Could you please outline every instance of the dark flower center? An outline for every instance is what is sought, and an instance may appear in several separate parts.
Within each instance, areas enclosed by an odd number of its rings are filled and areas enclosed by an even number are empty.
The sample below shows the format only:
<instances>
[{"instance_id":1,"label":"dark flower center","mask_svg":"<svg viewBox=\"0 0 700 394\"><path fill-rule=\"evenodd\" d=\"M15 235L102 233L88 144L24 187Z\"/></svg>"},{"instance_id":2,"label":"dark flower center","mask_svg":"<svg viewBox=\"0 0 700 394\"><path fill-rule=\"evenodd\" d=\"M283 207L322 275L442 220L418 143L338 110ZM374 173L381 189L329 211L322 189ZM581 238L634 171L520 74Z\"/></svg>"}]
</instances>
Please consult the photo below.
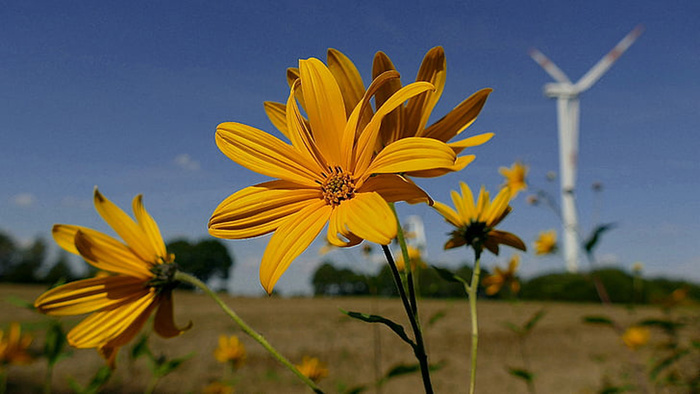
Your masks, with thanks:
<instances>
[{"instance_id":1,"label":"dark flower center","mask_svg":"<svg viewBox=\"0 0 700 394\"><path fill-rule=\"evenodd\" d=\"M158 293L172 290L178 285L178 281L175 280L175 275L178 269L177 263L169 262L163 262L159 264L155 264L150 270L154 276L148 283L148 285L156 289Z\"/></svg>"},{"instance_id":2,"label":"dark flower center","mask_svg":"<svg viewBox=\"0 0 700 394\"><path fill-rule=\"evenodd\" d=\"M324 200L328 205L337 206L344 200L348 200L354 197L355 191L355 184L350 174L343 172L342 168L339 167L329 168L329 174L323 173L321 175L325 178L323 182L319 182Z\"/></svg>"},{"instance_id":3,"label":"dark flower center","mask_svg":"<svg viewBox=\"0 0 700 394\"><path fill-rule=\"evenodd\" d=\"M476 249L480 249L487 237L488 233L491 229L487 225L485 222L478 222L472 221L467 226L460 229L461 235L468 245L472 246Z\"/></svg>"}]
</instances>

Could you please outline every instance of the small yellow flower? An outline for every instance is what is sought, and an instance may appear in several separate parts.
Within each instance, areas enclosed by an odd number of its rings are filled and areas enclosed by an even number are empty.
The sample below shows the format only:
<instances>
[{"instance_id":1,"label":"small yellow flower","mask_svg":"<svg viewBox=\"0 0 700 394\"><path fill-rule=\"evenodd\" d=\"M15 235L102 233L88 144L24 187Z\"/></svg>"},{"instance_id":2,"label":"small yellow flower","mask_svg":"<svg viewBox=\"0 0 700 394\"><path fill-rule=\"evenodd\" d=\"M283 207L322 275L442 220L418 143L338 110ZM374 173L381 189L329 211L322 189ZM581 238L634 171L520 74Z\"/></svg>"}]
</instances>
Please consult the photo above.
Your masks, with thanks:
<instances>
[{"instance_id":1,"label":"small yellow flower","mask_svg":"<svg viewBox=\"0 0 700 394\"><path fill-rule=\"evenodd\" d=\"M219 381L215 381L210 383L202 389L202 394L234 394L234 388L230 385Z\"/></svg>"},{"instance_id":2,"label":"small yellow flower","mask_svg":"<svg viewBox=\"0 0 700 394\"><path fill-rule=\"evenodd\" d=\"M363 239L387 246L397 234L397 223L388 202L406 201L410 203L431 202L427 194L410 180L398 174L415 171L454 167L457 163L456 153L442 141L429 138L404 138L385 147L377 153L376 148L383 119L406 100L434 88L429 82L419 82L406 86L393 95L369 118L364 117L364 112L379 87L397 78L396 73L387 73L377 78L348 115L343 94L330 69L317 59L299 60L299 76L292 84L284 115L286 137L291 141L290 145L263 131L238 123L222 123L217 127L216 142L221 151L234 161L251 170L277 179L245 188L226 198L215 210L209 222L209 234L220 238L239 239L255 237L274 232L263 255L260 267L260 281L266 292L271 293L276 283L292 262L308 247L327 225L327 241L335 246L346 247L359 244ZM301 96L308 119L303 116L296 97Z\"/></svg>"},{"instance_id":3,"label":"small yellow flower","mask_svg":"<svg viewBox=\"0 0 700 394\"><path fill-rule=\"evenodd\" d=\"M519 265L520 255L513 255L510 260L508 270L503 270L497 266L494 274L490 275L483 279L482 285L486 287L485 291L487 295L494 295L498 293L504 285L508 285L512 294L517 294L520 289L520 284L516 276L516 272Z\"/></svg>"},{"instance_id":4,"label":"small yellow flower","mask_svg":"<svg viewBox=\"0 0 700 394\"><path fill-rule=\"evenodd\" d=\"M644 267L643 263L639 262L635 262L632 266L632 270L635 275L641 275L641 274L644 269Z\"/></svg>"},{"instance_id":5,"label":"small yellow flower","mask_svg":"<svg viewBox=\"0 0 700 394\"><path fill-rule=\"evenodd\" d=\"M409 260L411 263L411 270L414 271L419 268L426 268L426 263L422 258L420 250L416 248L411 246L407 246L409 258ZM403 254L399 252L399 255L395 262L396 266L399 271L405 271L405 264Z\"/></svg>"},{"instance_id":6,"label":"small yellow flower","mask_svg":"<svg viewBox=\"0 0 700 394\"><path fill-rule=\"evenodd\" d=\"M113 368L118 349L132 340L155 310L154 329L161 337L168 338L180 335L192 324L183 329L177 328L173 320L172 291L176 285L173 279L176 270L174 255L168 254L157 224L144 208L141 195L136 196L132 202L136 221L106 198L95 188L94 201L97 211L122 239L124 243L97 231L79 226L58 224L53 227L53 238L64 250L78 255L99 270L103 270L112 274L72 282L47 291L37 298L34 305L40 312L56 316L91 314L68 333L67 340L73 346L79 348L96 348Z\"/></svg>"},{"instance_id":7,"label":"small yellow flower","mask_svg":"<svg viewBox=\"0 0 700 394\"><path fill-rule=\"evenodd\" d=\"M500 174L506 179L503 187L509 187L511 190L512 198L515 198L520 191L527 189L526 177L529 170L529 167L519 162L515 162L510 168L504 167L500 167L499 170Z\"/></svg>"},{"instance_id":8,"label":"small yellow flower","mask_svg":"<svg viewBox=\"0 0 700 394\"><path fill-rule=\"evenodd\" d=\"M648 343L650 338L650 332L648 328L644 327L636 326L632 326L627 329L622 335L622 339L625 345L631 349L635 350L644 345Z\"/></svg>"},{"instance_id":9,"label":"small yellow flower","mask_svg":"<svg viewBox=\"0 0 700 394\"><path fill-rule=\"evenodd\" d=\"M241 367L245 361L246 357L246 351L244 346L240 341L236 335L227 338L225 335L219 335L219 346L215 349L214 354L215 358L221 363L230 363L234 369Z\"/></svg>"},{"instance_id":10,"label":"small yellow flower","mask_svg":"<svg viewBox=\"0 0 700 394\"><path fill-rule=\"evenodd\" d=\"M16 322L12 322L9 327L9 331L6 336L4 331L0 329L0 366L8 364L28 364L33 360L32 356L29 354L28 349L33 339L31 335L21 333L21 328L20 324Z\"/></svg>"},{"instance_id":11,"label":"small yellow flower","mask_svg":"<svg viewBox=\"0 0 700 394\"><path fill-rule=\"evenodd\" d=\"M466 183L460 181L461 195L455 191L450 192L456 211L443 203L435 202L433 206L444 218L448 222L457 228L451 233L451 237L443 248L449 249L467 245L472 247L480 252L485 248L498 256L500 243L525 251L526 247L520 238L514 234L494 229L498 224L505 218L512 209L509 205L511 194L509 188L502 188L494 200L490 201L489 194L482 185L477 202L473 198L472 191Z\"/></svg>"},{"instance_id":12,"label":"small yellow flower","mask_svg":"<svg viewBox=\"0 0 700 394\"><path fill-rule=\"evenodd\" d=\"M534 242L535 255L543 255L552 254L556 252L557 248L557 235L555 230L541 231L538 237Z\"/></svg>"},{"instance_id":13,"label":"small yellow flower","mask_svg":"<svg viewBox=\"0 0 700 394\"><path fill-rule=\"evenodd\" d=\"M296 365L297 369L305 376L307 377L315 383L318 383L322 379L328 376L329 372L325 364L321 363L318 358L314 357L304 356L301 365Z\"/></svg>"}]
</instances>

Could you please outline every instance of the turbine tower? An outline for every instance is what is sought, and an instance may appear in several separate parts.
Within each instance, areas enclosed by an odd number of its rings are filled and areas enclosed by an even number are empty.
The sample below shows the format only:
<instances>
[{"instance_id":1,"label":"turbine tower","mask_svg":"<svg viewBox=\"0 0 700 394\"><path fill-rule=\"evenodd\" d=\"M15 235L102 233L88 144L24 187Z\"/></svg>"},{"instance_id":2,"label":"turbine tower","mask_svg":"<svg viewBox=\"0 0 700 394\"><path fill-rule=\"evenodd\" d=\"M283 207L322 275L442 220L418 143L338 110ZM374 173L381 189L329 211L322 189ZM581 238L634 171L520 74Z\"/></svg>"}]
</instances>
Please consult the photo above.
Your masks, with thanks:
<instances>
[{"instance_id":1,"label":"turbine tower","mask_svg":"<svg viewBox=\"0 0 700 394\"><path fill-rule=\"evenodd\" d=\"M580 239L578 232L578 225L574 191L576 179L579 125L579 95L591 87L635 41L643 31L643 27L639 25L626 36L576 83L572 83L563 71L536 49L531 49L529 54L556 82L544 84L544 92L546 96L557 100L557 111L560 173L561 193L561 213L563 224L564 253L567 270L572 273L578 271L578 255Z\"/></svg>"}]
</instances>

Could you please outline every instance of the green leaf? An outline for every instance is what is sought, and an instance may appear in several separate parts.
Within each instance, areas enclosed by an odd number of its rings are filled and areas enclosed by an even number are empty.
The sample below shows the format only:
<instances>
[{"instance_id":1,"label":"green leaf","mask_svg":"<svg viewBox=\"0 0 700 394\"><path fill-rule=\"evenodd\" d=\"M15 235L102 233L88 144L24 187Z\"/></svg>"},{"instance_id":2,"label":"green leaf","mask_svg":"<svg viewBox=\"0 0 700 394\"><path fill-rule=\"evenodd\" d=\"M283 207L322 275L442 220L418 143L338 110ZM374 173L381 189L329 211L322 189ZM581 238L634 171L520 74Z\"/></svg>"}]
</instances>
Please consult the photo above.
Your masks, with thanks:
<instances>
[{"instance_id":1,"label":"green leaf","mask_svg":"<svg viewBox=\"0 0 700 394\"><path fill-rule=\"evenodd\" d=\"M399 364L390 369L385 376L387 379L412 373L419 372L420 368L419 364Z\"/></svg>"},{"instance_id":2,"label":"green leaf","mask_svg":"<svg viewBox=\"0 0 700 394\"><path fill-rule=\"evenodd\" d=\"M345 311L341 309L341 312L353 318L370 323L380 323L384 324L394 331L399 337L415 349L416 344L407 336L404 329L401 325L381 316L377 315L366 314L357 312L351 312Z\"/></svg>"},{"instance_id":3,"label":"green leaf","mask_svg":"<svg viewBox=\"0 0 700 394\"><path fill-rule=\"evenodd\" d=\"M46 333L44 348L44 354L47 358L49 366L52 366L64 355L63 350L67 341L61 325L58 321L52 321Z\"/></svg>"},{"instance_id":4,"label":"green leaf","mask_svg":"<svg viewBox=\"0 0 700 394\"><path fill-rule=\"evenodd\" d=\"M146 355L153 359L152 354L148 346L148 334L144 334L139 337L137 342L132 346L130 354L132 360L135 360L142 356Z\"/></svg>"},{"instance_id":5,"label":"green leaf","mask_svg":"<svg viewBox=\"0 0 700 394\"><path fill-rule=\"evenodd\" d=\"M651 327L655 327L671 332L675 330L684 326L684 323L675 322L670 320L658 319L647 319L640 322L639 325L644 326Z\"/></svg>"},{"instance_id":6,"label":"green leaf","mask_svg":"<svg viewBox=\"0 0 700 394\"><path fill-rule=\"evenodd\" d=\"M96 373L90 382L86 387L83 387L72 378L69 378L69 385L74 392L78 394L96 394L100 392L100 388L106 384L109 380L111 378L112 372L111 368L108 366L102 366Z\"/></svg>"},{"instance_id":7,"label":"green leaf","mask_svg":"<svg viewBox=\"0 0 700 394\"><path fill-rule=\"evenodd\" d=\"M179 367L181 364L194 356L194 353L191 353L181 358L177 358L170 360L163 360L159 362L157 367L154 372L157 377L163 377L167 375Z\"/></svg>"},{"instance_id":8,"label":"green leaf","mask_svg":"<svg viewBox=\"0 0 700 394\"><path fill-rule=\"evenodd\" d=\"M429 318L429 319L425 327L429 327L433 325L438 321L446 316L446 311L444 310L440 310L436 312Z\"/></svg>"},{"instance_id":9,"label":"green leaf","mask_svg":"<svg viewBox=\"0 0 700 394\"><path fill-rule=\"evenodd\" d=\"M587 240L585 241L584 246L585 251L589 254L591 254L599 241L602 234L607 231L615 227L615 223L610 223L608 224L598 225L593 231Z\"/></svg>"},{"instance_id":10,"label":"green leaf","mask_svg":"<svg viewBox=\"0 0 700 394\"><path fill-rule=\"evenodd\" d=\"M468 286L469 285L467 281L451 271L447 269L431 265L431 267L437 271L441 278L449 282L460 283Z\"/></svg>"},{"instance_id":11,"label":"green leaf","mask_svg":"<svg viewBox=\"0 0 700 394\"><path fill-rule=\"evenodd\" d=\"M534 379L534 374L528 371L528 370L517 368L512 368L512 367L508 369L509 373L514 376L524 380L528 382L532 382Z\"/></svg>"},{"instance_id":12,"label":"green leaf","mask_svg":"<svg viewBox=\"0 0 700 394\"><path fill-rule=\"evenodd\" d=\"M527 333L531 331L541 319L545 316L546 312L546 311L542 309L538 311L523 325L524 333Z\"/></svg>"},{"instance_id":13,"label":"green leaf","mask_svg":"<svg viewBox=\"0 0 700 394\"><path fill-rule=\"evenodd\" d=\"M346 391L344 391L344 394L359 394L367 390L368 387L364 386L357 386L352 388L351 388Z\"/></svg>"},{"instance_id":14,"label":"green leaf","mask_svg":"<svg viewBox=\"0 0 700 394\"><path fill-rule=\"evenodd\" d=\"M515 324L511 322L505 322L504 321L503 326L507 328L513 332L518 335L522 335L522 333L523 333L521 328Z\"/></svg>"},{"instance_id":15,"label":"green leaf","mask_svg":"<svg viewBox=\"0 0 700 394\"><path fill-rule=\"evenodd\" d=\"M683 357L690 353L690 350L686 349L677 352L662 360L658 363L652 369L649 374L652 379L655 380L661 372L670 366Z\"/></svg>"},{"instance_id":16,"label":"green leaf","mask_svg":"<svg viewBox=\"0 0 700 394\"><path fill-rule=\"evenodd\" d=\"M33 303L29 301L23 299L14 295L11 295L7 297L6 296L5 301L15 306L22 308L33 310L35 309Z\"/></svg>"},{"instance_id":17,"label":"green leaf","mask_svg":"<svg viewBox=\"0 0 700 394\"><path fill-rule=\"evenodd\" d=\"M614 326L614 322L609 318L604 316L586 316L582 319L585 323L594 324L599 324L603 325Z\"/></svg>"}]
</instances>

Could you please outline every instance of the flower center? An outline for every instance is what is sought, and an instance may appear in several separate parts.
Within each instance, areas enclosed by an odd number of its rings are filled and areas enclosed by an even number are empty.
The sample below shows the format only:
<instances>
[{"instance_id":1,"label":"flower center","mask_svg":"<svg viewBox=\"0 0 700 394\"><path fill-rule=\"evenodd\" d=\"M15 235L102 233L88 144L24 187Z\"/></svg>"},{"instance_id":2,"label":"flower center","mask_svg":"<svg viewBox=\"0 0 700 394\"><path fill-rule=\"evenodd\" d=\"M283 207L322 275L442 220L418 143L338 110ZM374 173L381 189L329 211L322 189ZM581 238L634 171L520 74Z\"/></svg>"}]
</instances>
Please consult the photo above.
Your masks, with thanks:
<instances>
[{"instance_id":1,"label":"flower center","mask_svg":"<svg viewBox=\"0 0 700 394\"><path fill-rule=\"evenodd\" d=\"M322 176L326 179L321 183L321 190L325 201L328 205L337 206L344 200L349 200L354 196L355 190L355 184L350 174L343 172L342 168L338 167L330 169L329 174L322 173Z\"/></svg>"},{"instance_id":2,"label":"flower center","mask_svg":"<svg viewBox=\"0 0 700 394\"><path fill-rule=\"evenodd\" d=\"M171 262L163 262L155 265L149 269L154 274L153 278L149 281L148 285L157 289L158 293L165 291L169 291L175 288L178 283L174 277L178 267L175 263Z\"/></svg>"}]
</instances>

